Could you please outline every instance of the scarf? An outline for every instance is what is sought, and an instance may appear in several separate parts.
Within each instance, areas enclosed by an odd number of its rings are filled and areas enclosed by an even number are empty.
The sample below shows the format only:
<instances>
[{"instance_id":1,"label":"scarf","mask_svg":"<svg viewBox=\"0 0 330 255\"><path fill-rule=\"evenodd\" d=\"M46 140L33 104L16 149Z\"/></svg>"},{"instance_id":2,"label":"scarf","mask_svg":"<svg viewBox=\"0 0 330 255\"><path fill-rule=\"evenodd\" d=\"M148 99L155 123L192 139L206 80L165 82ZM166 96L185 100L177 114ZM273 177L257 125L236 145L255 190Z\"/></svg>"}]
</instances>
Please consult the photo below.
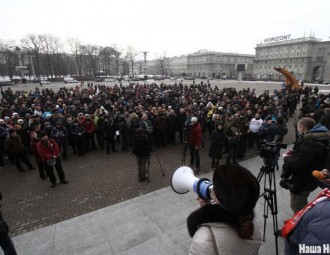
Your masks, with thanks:
<instances>
[{"instance_id":1,"label":"scarf","mask_svg":"<svg viewBox=\"0 0 330 255\"><path fill-rule=\"evenodd\" d=\"M310 210L316 205L321 202L327 199L330 199L330 190L327 188L324 189L324 190L320 192L318 196L311 202L305 206L302 210L298 211L293 217L285 221L282 230L282 237L284 238L288 237L289 234L292 233L304 215L304 214Z\"/></svg>"}]
</instances>

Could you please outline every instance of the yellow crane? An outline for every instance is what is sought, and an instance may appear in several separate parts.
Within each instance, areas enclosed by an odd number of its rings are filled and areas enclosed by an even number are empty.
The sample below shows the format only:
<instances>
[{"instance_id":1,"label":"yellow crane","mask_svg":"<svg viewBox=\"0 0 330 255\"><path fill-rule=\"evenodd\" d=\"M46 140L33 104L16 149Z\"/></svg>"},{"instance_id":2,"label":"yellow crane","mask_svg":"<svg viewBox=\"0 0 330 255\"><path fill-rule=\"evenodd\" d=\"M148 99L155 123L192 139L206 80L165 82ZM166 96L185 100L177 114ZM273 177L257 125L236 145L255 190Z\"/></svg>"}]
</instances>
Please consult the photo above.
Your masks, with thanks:
<instances>
[{"instance_id":1,"label":"yellow crane","mask_svg":"<svg viewBox=\"0 0 330 255\"><path fill-rule=\"evenodd\" d=\"M294 90L300 90L301 88L301 87L295 77L289 71L284 68L274 68L274 69L282 74L286 77L286 81L285 79L286 84Z\"/></svg>"}]
</instances>

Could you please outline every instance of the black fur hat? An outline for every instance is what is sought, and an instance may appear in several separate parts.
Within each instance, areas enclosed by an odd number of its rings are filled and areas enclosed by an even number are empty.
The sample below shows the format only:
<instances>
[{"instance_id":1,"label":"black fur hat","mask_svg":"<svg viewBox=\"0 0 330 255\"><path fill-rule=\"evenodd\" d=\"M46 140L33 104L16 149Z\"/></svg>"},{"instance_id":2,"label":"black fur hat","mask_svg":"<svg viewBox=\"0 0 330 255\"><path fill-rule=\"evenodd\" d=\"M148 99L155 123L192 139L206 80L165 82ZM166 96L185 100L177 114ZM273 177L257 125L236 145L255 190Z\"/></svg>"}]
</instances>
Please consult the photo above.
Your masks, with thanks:
<instances>
[{"instance_id":1,"label":"black fur hat","mask_svg":"<svg viewBox=\"0 0 330 255\"><path fill-rule=\"evenodd\" d=\"M250 214L253 210L259 197L260 188L258 182L256 178L252 173L242 166L234 165L228 164L230 165L222 165L217 168L214 172L213 178L214 192L221 206L228 211L232 213L236 214L240 216L244 216Z\"/></svg>"}]
</instances>

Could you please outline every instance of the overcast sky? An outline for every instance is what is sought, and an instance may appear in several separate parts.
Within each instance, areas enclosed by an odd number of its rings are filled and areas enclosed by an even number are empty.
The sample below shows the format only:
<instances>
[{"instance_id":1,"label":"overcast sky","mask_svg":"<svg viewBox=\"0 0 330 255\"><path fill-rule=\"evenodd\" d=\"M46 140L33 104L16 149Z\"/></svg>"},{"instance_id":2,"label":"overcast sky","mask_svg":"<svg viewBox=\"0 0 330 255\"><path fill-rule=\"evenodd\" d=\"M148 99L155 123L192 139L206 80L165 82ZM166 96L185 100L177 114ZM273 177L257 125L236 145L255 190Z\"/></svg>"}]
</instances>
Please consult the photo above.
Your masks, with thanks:
<instances>
[{"instance_id":1,"label":"overcast sky","mask_svg":"<svg viewBox=\"0 0 330 255\"><path fill-rule=\"evenodd\" d=\"M311 31L318 38L325 40L330 40L330 0L236 0L198 0L87 0L0 0L1 11L0 20L0 40L6 41L13 38L17 42L29 33L40 34L53 34L64 42L69 38L78 38L82 43L103 46L116 46L123 51L128 46L133 46L136 51L149 51L149 59L159 56L172 56L192 53L202 49L224 52L255 54L254 48L257 42L269 37L291 34L292 39L310 35Z\"/></svg>"}]
</instances>

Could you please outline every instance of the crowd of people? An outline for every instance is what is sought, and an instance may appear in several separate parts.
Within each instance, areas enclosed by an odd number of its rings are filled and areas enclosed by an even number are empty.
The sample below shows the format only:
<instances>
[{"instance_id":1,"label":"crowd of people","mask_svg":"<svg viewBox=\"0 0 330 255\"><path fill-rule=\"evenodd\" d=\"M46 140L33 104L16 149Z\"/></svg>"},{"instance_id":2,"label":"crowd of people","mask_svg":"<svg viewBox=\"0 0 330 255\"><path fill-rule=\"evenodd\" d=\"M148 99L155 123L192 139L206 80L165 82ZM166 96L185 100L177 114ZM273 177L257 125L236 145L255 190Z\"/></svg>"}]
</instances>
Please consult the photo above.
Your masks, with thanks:
<instances>
[{"instance_id":1,"label":"crowd of people","mask_svg":"<svg viewBox=\"0 0 330 255\"><path fill-rule=\"evenodd\" d=\"M180 83L171 85L161 84L131 84L127 86L117 85L113 87L91 83L86 86L77 86L73 88L61 88L57 91L46 88L37 88L33 91L19 91L13 92L10 87L2 91L0 129L0 145L1 149L0 166L4 165L3 154L8 154L10 161L15 164L19 171L24 171L20 161L26 164L30 170L34 168L26 155L31 154L35 156L41 180L48 176L41 166L45 164L41 159L36 145L43 135L47 134L48 138L56 142L62 159L68 159L68 149L72 149L73 153L83 157L92 150L102 149L108 154L119 150L126 152L133 147L137 129L141 128L148 136L148 140L154 148L165 147L169 144L177 145L187 142L190 146L191 164L199 171L199 159L198 150L209 149L209 154L214 168L218 165L223 153L228 153L226 162L236 164L238 159L243 158L247 149L252 148L258 139L261 127L264 122L274 123L278 117L285 124L296 108L299 98L299 93L291 93L287 90L275 91L271 96L268 90L258 96L254 90L246 89L238 91L234 88L219 89L207 83L184 85ZM199 140L189 136L190 124L192 117L200 128L201 133ZM12 137L16 137L18 146L9 146ZM211 148L205 148L206 139L211 139Z\"/></svg>"},{"instance_id":2,"label":"crowd of people","mask_svg":"<svg viewBox=\"0 0 330 255\"><path fill-rule=\"evenodd\" d=\"M234 88L219 88L208 83L185 85L181 83L171 85L161 84L136 84L108 86L90 83L72 88L61 88L57 91L46 88L37 88L33 91L12 91L10 87L6 89L1 88L0 151L0 167L5 165L4 158L6 154L10 162L16 165L18 171L24 172L22 162L31 170L35 168L29 158L33 154L42 180L49 178L52 187L57 186L53 166L57 171L60 182L64 184L68 183L61 165L61 159L70 160L70 150L82 158L92 150L102 150L107 154L117 152L119 148L123 152L131 151L137 158L138 181L148 180L148 163L151 151L157 148L180 144L190 152L190 165L198 175L200 168L199 150L208 149L211 165L215 172L237 169L244 172L238 165L238 159L244 158L246 151L254 147L260 148L262 139L270 142L276 139L281 142L288 131L286 124L290 117L295 117L296 136L297 140L294 150L286 154L285 165L282 175L282 181L291 193L291 206L295 212L305 206L305 200L315 185L303 185L294 179L303 178L294 167L289 167L295 159L299 164L299 158L309 162L312 155L321 157L320 153L312 154L302 148L310 146L312 140L320 146L319 141L314 141L315 133L326 133L330 127L330 97L318 93L317 88L306 87L300 91L293 91L290 87L270 93L267 89L260 95L248 88L238 91ZM249 227L247 236L239 232L239 237L249 238L255 233L250 229L253 218L252 211L259 193L258 185L253 186L253 203L249 211L245 212L232 223L235 229L248 216ZM223 163L228 167L219 166L224 153L228 155ZM297 114L293 115L301 100L302 106ZM210 140L210 148L205 148L206 140ZM251 255L259 248L257 242Z\"/></svg>"}]
</instances>

